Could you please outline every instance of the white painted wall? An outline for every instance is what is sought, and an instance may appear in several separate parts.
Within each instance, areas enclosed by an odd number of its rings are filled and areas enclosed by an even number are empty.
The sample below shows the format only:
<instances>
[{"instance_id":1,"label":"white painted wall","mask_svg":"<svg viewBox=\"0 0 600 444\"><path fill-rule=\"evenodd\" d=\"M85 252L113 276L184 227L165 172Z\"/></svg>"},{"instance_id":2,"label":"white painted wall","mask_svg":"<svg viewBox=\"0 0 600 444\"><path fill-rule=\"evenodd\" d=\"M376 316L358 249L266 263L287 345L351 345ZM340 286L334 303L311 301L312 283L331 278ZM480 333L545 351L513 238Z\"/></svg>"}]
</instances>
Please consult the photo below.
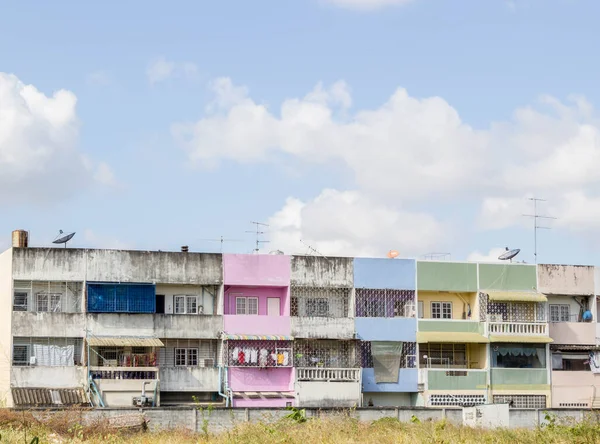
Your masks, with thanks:
<instances>
[{"instance_id":1,"label":"white painted wall","mask_svg":"<svg viewBox=\"0 0 600 444\"><path fill-rule=\"evenodd\" d=\"M576 322L577 318L578 317L574 316L579 314L580 308L573 296L557 295L548 295L548 323L550 319L549 305L554 304L567 304L570 308L571 322ZM591 307L592 300L588 300L589 307ZM591 313L595 316L595 313Z\"/></svg>"},{"instance_id":2,"label":"white painted wall","mask_svg":"<svg viewBox=\"0 0 600 444\"><path fill-rule=\"evenodd\" d=\"M335 382L317 381L313 382L303 381L297 381L295 387L299 407L354 407L360 405L361 387L360 382Z\"/></svg>"},{"instance_id":3,"label":"white painted wall","mask_svg":"<svg viewBox=\"0 0 600 444\"><path fill-rule=\"evenodd\" d=\"M42 386L45 388L81 388L86 384L87 376L87 367L81 366L59 366L53 367L45 366L43 367L33 366L31 367L13 367L11 377L11 386L23 388L38 388Z\"/></svg>"},{"instance_id":4,"label":"white painted wall","mask_svg":"<svg viewBox=\"0 0 600 444\"><path fill-rule=\"evenodd\" d=\"M174 313L174 295L193 295L198 296L198 305L202 305L204 309L204 315L210 315L215 314L215 300L218 296L218 287L207 289L206 287L189 285L181 286L158 284L156 287L156 295L165 295L165 313L170 314ZM209 292L213 291L214 295Z\"/></svg>"},{"instance_id":5,"label":"white painted wall","mask_svg":"<svg viewBox=\"0 0 600 444\"><path fill-rule=\"evenodd\" d=\"M12 320L11 316L12 312L12 257L13 249L10 249L0 254L0 299L1 303L0 308L0 405L8 407L12 407L12 398L10 388L11 362L12 352Z\"/></svg>"},{"instance_id":6,"label":"white painted wall","mask_svg":"<svg viewBox=\"0 0 600 444\"><path fill-rule=\"evenodd\" d=\"M95 382L107 407L128 407L132 406L132 398L141 396L142 390L142 384L143 380L118 380L96 379ZM146 385L146 396L153 397L156 381L151 382L153 383Z\"/></svg>"},{"instance_id":7,"label":"white painted wall","mask_svg":"<svg viewBox=\"0 0 600 444\"><path fill-rule=\"evenodd\" d=\"M218 392L218 368L186 367L162 367L159 369L160 381L160 391L166 391Z\"/></svg>"}]
</instances>

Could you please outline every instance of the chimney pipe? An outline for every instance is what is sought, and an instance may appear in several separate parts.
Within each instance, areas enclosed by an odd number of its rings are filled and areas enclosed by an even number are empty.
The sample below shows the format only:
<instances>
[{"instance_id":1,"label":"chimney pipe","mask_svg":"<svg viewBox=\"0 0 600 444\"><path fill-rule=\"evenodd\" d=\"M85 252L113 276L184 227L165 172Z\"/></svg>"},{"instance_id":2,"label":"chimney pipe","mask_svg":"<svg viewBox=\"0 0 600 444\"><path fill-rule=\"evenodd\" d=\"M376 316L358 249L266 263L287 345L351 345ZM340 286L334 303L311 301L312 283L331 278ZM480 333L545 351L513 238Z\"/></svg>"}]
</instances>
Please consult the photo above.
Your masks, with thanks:
<instances>
[{"instance_id":1,"label":"chimney pipe","mask_svg":"<svg viewBox=\"0 0 600 444\"><path fill-rule=\"evenodd\" d=\"M18 230L14 230L12 233L12 247L15 248L27 248L28 246L28 232L24 230L20 229Z\"/></svg>"},{"instance_id":2,"label":"chimney pipe","mask_svg":"<svg viewBox=\"0 0 600 444\"><path fill-rule=\"evenodd\" d=\"M188 246L182 246L181 248L181 252L187 253L188 251Z\"/></svg>"}]
</instances>

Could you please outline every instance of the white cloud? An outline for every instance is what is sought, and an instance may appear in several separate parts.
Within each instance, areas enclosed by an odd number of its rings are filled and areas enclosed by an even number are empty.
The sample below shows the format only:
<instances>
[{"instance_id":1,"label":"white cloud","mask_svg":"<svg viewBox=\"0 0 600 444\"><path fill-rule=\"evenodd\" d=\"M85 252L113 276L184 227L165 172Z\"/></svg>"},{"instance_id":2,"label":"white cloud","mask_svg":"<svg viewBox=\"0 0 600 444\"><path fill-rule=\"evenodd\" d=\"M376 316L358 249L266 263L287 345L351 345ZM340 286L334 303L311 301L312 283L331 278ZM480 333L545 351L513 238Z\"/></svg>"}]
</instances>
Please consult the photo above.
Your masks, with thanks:
<instances>
[{"instance_id":1,"label":"white cloud","mask_svg":"<svg viewBox=\"0 0 600 444\"><path fill-rule=\"evenodd\" d=\"M506 251L505 248L492 248L487 254L478 252L480 251L475 251L469 254L467 258L468 261L477 262L502 262L497 258Z\"/></svg>"},{"instance_id":2,"label":"white cloud","mask_svg":"<svg viewBox=\"0 0 600 444\"><path fill-rule=\"evenodd\" d=\"M397 6L407 4L414 0L325 0L329 3L341 7L350 9L363 10L374 10L390 6Z\"/></svg>"},{"instance_id":3,"label":"white cloud","mask_svg":"<svg viewBox=\"0 0 600 444\"><path fill-rule=\"evenodd\" d=\"M94 179L98 182L106 186L112 187L117 186L118 183L114 174L110 166L104 162L100 162L98 165L94 174Z\"/></svg>"},{"instance_id":4,"label":"white cloud","mask_svg":"<svg viewBox=\"0 0 600 444\"><path fill-rule=\"evenodd\" d=\"M197 65L191 62L176 62L167 60L164 56L161 56L151 61L146 70L146 75L150 84L155 84L166 81L170 78L181 78L192 79L198 77L198 69Z\"/></svg>"},{"instance_id":5,"label":"white cloud","mask_svg":"<svg viewBox=\"0 0 600 444\"><path fill-rule=\"evenodd\" d=\"M252 98L246 87L234 85L227 77L212 82L215 98L202 119L191 123L177 123L172 126L172 134L187 153L194 165L214 168L222 159L244 163L270 162L279 153L292 160L288 166L297 166L299 162L345 166L352 176L358 198L349 205L344 191L329 205L339 209L350 229L363 226L354 208L366 208L365 212L372 211L382 202L386 202L386 209L400 214L410 222L416 214L424 216L418 206L453 202L482 204L477 225L483 229L501 229L516 225L528 226L531 222L522 216L533 211L527 197L541 196L556 204L552 211L570 213L569 217L559 220L555 226L573 230L600 222L593 211L584 212L585 202L597 203L592 196L600 196L600 120L592 106L583 98L574 96L563 102L553 97L543 95L535 105L518 108L509 122L491 122L488 129L475 129L462 121L457 111L441 97L415 98L399 87L379 108L354 110L349 87L342 80L329 87L320 83L304 97L286 99L278 107L272 108ZM294 208L302 237L318 226L321 233L333 217L324 210L313 213L306 208L319 208L318 201L326 199L321 195L298 210L298 202L292 199L283 208L288 214ZM353 232L355 240L330 231L331 242L324 236L313 238L335 253L353 250L373 253L372 240L379 239L378 232L362 238ZM457 233L444 224L445 238L454 238ZM431 251L421 237L419 253ZM402 239L402 246L412 252L411 239ZM280 230L289 237L293 225L287 225ZM435 236L430 248L438 249L440 240ZM295 240L298 236L297 227L292 233ZM397 239L392 232L387 238ZM395 246L386 245L384 251Z\"/></svg>"},{"instance_id":6,"label":"white cloud","mask_svg":"<svg viewBox=\"0 0 600 444\"><path fill-rule=\"evenodd\" d=\"M376 202L359 192L324 189L321 194L311 201L305 202L292 198L288 199L283 208L270 218L269 224L272 234L269 249L279 249L287 253L306 252L306 245L302 244L301 240L325 255L337 256L342 255L375 256L384 257L390 249L396 249L404 256L414 256L437 246L443 242L444 225L429 215L406 211Z\"/></svg>"},{"instance_id":7,"label":"white cloud","mask_svg":"<svg viewBox=\"0 0 600 444\"><path fill-rule=\"evenodd\" d=\"M13 75L0 73L0 201L22 202L26 201L49 202L59 200L79 191L93 181L89 174L95 169L93 162L86 158L78 148L79 124L76 113L77 98L71 91L60 90L48 97L31 85L26 85Z\"/></svg>"}]
</instances>

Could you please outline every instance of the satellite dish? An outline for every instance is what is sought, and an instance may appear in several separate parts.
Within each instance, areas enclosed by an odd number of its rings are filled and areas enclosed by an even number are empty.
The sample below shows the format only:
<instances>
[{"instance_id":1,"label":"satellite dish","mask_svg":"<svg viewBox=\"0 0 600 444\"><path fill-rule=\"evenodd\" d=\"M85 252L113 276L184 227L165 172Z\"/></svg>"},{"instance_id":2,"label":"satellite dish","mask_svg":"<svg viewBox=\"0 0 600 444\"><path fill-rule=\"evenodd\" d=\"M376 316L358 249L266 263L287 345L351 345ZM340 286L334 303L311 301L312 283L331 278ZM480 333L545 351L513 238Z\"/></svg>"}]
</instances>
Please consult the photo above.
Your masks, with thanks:
<instances>
[{"instance_id":1,"label":"satellite dish","mask_svg":"<svg viewBox=\"0 0 600 444\"><path fill-rule=\"evenodd\" d=\"M505 249L506 251L497 258L500 260L512 260L520 251L520 249L515 249L509 250L507 246Z\"/></svg>"},{"instance_id":2,"label":"satellite dish","mask_svg":"<svg viewBox=\"0 0 600 444\"><path fill-rule=\"evenodd\" d=\"M396 250L391 250L387 253L387 257L392 259L397 257L399 256L399 252Z\"/></svg>"},{"instance_id":3,"label":"satellite dish","mask_svg":"<svg viewBox=\"0 0 600 444\"><path fill-rule=\"evenodd\" d=\"M74 236L76 234L75 232L69 233L65 233L61 230L59 230L59 234L52 243L57 244L64 244L66 249L66 246L67 242L71 240Z\"/></svg>"},{"instance_id":4,"label":"satellite dish","mask_svg":"<svg viewBox=\"0 0 600 444\"><path fill-rule=\"evenodd\" d=\"M283 251L279 250L274 250L269 253L269 254L274 255L283 255L284 253Z\"/></svg>"}]
</instances>

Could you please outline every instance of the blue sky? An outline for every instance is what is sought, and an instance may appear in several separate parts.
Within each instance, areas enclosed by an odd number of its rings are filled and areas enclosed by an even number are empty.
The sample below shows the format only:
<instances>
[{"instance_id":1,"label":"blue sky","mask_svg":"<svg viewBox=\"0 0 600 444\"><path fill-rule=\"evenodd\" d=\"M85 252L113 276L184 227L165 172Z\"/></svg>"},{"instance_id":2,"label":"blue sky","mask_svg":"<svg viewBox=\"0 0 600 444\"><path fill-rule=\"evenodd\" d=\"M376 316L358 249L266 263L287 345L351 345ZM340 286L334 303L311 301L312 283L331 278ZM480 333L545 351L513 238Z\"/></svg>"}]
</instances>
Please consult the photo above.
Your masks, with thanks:
<instances>
[{"instance_id":1,"label":"blue sky","mask_svg":"<svg viewBox=\"0 0 600 444\"><path fill-rule=\"evenodd\" d=\"M186 243L194 251L218 251L218 244L202 240L224 237L243 241L225 244L225 251L248 252L253 248L250 221L269 222L266 250L279 248L288 253L306 253L301 238L324 254L384 255L391 247L412 258L433 252L448 252L457 260L493 257L501 247L522 247L522 259L532 262L532 223L520 216L530 207L526 197L534 195L548 199L540 211L560 217L539 234L539 261L595 264L600 210L600 120L593 106L600 101L597 85L600 64L596 57L598 2L570 0L410 1L379 0L225 1L215 2L105 2L93 5L76 1L14 2L2 6L0 17L0 106L0 232L5 232L0 247L7 247L12 228L28 228L34 245L48 245L59 229L78 232L72 246L175 250ZM32 87L45 97L31 96Z\"/></svg>"}]
</instances>

